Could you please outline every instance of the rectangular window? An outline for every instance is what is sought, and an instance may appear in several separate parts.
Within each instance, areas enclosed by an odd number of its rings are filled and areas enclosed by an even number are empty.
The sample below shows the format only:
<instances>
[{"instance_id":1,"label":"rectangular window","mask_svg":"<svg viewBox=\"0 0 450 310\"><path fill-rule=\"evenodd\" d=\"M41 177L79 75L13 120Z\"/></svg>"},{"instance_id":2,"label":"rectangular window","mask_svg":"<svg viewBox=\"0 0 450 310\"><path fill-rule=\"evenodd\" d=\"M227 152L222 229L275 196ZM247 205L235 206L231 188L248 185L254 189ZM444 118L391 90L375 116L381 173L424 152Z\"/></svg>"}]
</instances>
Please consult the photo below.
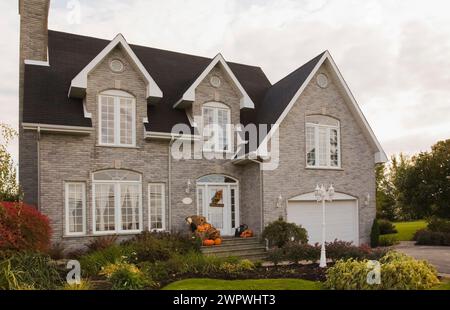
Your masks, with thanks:
<instances>
[{"instance_id":1,"label":"rectangular window","mask_svg":"<svg viewBox=\"0 0 450 310\"><path fill-rule=\"evenodd\" d=\"M235 189L231 189L230 191L231 199L231 220L233 230L235 227L236 229L236 191Z\"/></svg>"},{"instance_id":2,"label":"rectangular window","mask_svg":"<svg viewBox=\"0 0 450 310\"><path fill-rule=\"evenodd\" d=\"M99 133L100 145L111 146L135 146L135 102L133 98L129 98L117 96L113 96L101 95L99 100L100 104L99 113Z\"/></svg>"},{"instance_id":3,"label":"rectangular window","mask_svg":"<svg viewBox=\"0 0 450 310\"><path fill-rule=\"evenodd\" d=\"M78 182L80 183L72 182L74 183L66 183L65 188L65 198L66 220L66 234L70 236L71 235L82 235L86 234L86 202L85 183Z\"/></svg>"},{"instance_id":4,"label":"rectangular window","mask_svg":"<svg viewBox=\"0 0 450 310\"><path fill-rule=\"evenodd\" d=\"M198 188L197 191L197 213L199 216L203 216L203 188Z\"/></svg>"},{"instance_id":5,"label":"rectangular window","mask_svg":"<svg viewBox=\"0 0 450 310\"><path fill-rule=\"evenodd\" d=\"M150 230L165 230L165 184L149 184L149 196L148 194L149 200L149 224Z\"/></svg>"},{"instance_id":6,"label":"rectangular window","mask_svg":"<svg viewBox=\"0 0 450 310\"><path fill-rule=\"evenodd\" d=\"M95 198L95 230L98 232L115 232L116 230L115 219L116 221L115 210L115 188L114 184L94 184Z\"/></svg>"},{"instance_id":7,"label":"rectangular window","mask_svg":"<svg viewBox=\"0 0 450 310\"><path fill-rule=\"evenodd\" d=\"M338 168L341 166L340 159L340 132L338 127L325 125L313 124L308 123L306 126L306 159L308 167L321 168Z\"/></svg>"},{"instance_id":8,"label":"rectangular window","mask_svg":"<svg viewBox=\"0 0 450 310\"><path fill-rule=\"evenodd\" d=\"M210 103L211 106L203 107L203 125L204 149L205 151L224 152L230 151L231 147L231 129L230 125L231 121L230 110L229 108L222 104L215 103L215 104Z\"/></svg>"},{"instance_id":9,"label":"rectangular window","mask_svg":"<svg viewBox=\"0 0 450 310\"><path fill-rule=\"evenodd\" d=\"M120 184L120 188L121 192L120 197L121 201L120 201L122 229L124 231L136 231L141 229L139 217L140 217L140 185L132 184Z\"/></svg>"}]
</instances>

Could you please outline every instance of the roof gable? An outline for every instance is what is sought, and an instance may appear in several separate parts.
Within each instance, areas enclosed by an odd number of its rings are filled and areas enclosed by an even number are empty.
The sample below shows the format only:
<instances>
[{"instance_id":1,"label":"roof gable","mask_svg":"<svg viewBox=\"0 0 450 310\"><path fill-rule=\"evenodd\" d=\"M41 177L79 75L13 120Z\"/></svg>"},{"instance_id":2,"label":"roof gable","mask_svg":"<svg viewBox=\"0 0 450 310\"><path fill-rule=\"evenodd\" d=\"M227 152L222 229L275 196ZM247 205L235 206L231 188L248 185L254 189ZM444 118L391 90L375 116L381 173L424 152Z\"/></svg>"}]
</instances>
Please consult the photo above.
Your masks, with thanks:
<instances>
[{"instance_id":1,"label":"roof gable","mask_svg":"<svg viewBox=\"0 0 450 310\"><path fill-rule=\"evenodd\" d=\"M142 74L147 84L147 97L149 101L157 101L163 97L163 93L152 77L126 41L122 34L118 34L90 63L82 69L72 81L69 92L69 96L76 98L84 97L87 86L88 75L113 49L120 45L130 57L138 69Z\"/></svg>"},{"instance_id":2,"label":"roof gable","mask_svg":"<svg viewBox=\"0 0 450 310\"><path fill-rule=\"evenodd\" d=\"M388 160L386 155L374 133L366 119L338 68L336 64L328 51L326 51L295 71L290 75L273 86L267 93L262 105L266 104L266 112L263 107L258 113L264 113L259 119L260 123L264 123L263 117L271 115L267 113L267 106L269 107L274 104L280 104L282 108L285 104L285 106L281 113L277 118L275 122L265 124L273 124L269 132L264 138L260 137L262 141L258 150L262 156L266 154L266 147L268 142L285 118L313 78L321 66L327 61L331 65L332 71L337 78L347 100L345 100L349 108L355 119L362 129L370 144L377 150L375 154L375 163L382 163ZM276 94L281 94L278 100Z\"/></svg>"},{"instance_id":3,"label":"roof gable","mask_svg":"<svg viewBox=\"0 0 450 310\"><path fill-rule=\"evenodd\" d=\"M203 71L198 74L194 80L188 87L184 92L179 100L174 104L173 108L183 108L191 104L195 101L195 90L211 71L218 65L220 65L241 94L241 99L240 103L241 109L248 108L253 109L255 108L255 104L239 81L236 76L227 63L221 54L219 53L209 64Z\"/></svg>"}]
</instances>

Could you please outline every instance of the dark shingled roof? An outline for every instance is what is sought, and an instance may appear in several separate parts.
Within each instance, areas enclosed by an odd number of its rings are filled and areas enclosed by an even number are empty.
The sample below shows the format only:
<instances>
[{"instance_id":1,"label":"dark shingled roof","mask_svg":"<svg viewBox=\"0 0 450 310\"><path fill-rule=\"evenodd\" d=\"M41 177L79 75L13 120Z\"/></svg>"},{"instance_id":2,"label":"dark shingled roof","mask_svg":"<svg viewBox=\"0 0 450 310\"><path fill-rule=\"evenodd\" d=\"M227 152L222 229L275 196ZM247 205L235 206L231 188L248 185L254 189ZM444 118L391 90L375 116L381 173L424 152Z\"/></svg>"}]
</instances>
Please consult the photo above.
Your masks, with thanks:
<instances>
[{"instance_id":1,"label":"dark shingled roof","mask_svg":"<svg viewBox=\"0 0 450 310\"><path fill-rule=\"evenodd\" d=\"M49 51L50 67L30 65L25 65L25 78L24 107L23 122L28 123L36 123L58 125L92 127L91 120L84 117L82 100L68 98L68 93L72 79L111 42L101 39L53 31L49 31ZM183 110L172 108L175 102L211 62L211 58L202 57L135 45L129 45L164 93L164 98L157 104L148 106L149 124L146 124L146 131L171 132L173 125L180 123L189 124L186 114ZM241 119L244 124L253 123L258 124L263 123L274 124L294 95L305 81L323 54L321 54L288 76L272 86L260 67L251 66L229 62L228 64L235 75L255 104L255 109L241 109Z\"/></svg>"}]
</instances>

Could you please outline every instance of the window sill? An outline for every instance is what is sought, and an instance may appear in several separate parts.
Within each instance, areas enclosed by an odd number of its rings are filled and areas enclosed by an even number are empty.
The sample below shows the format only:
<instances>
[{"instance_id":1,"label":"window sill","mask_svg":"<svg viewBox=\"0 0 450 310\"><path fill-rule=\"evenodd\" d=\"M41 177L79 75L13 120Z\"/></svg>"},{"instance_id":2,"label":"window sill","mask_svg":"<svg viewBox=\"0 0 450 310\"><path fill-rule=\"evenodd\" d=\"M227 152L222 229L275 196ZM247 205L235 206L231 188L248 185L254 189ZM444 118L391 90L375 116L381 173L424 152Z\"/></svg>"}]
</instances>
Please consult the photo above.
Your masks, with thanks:
<instances>
[{"instance_id":1,"label":"window sill","mask_svg":"<svg viewBox=\"0 0 450 310\"><path fill-rule=\"evenodd\" d=\"M340 167L305 167L306 170L320 170L337 171L344 171L344 169Z\"/></svg>"},{"instance_id":2,"label":"window sill","mask_svg":"<svg viewBox=\"0 0 450 310\"><path fill-rule=\"evenodd\" d=\"M95 147L104 148L109 148L126 149L141 149L140 147L136 146L128 146L112 145L104 145L99 144L95 145Z\"/></svg>"}]
</instances>

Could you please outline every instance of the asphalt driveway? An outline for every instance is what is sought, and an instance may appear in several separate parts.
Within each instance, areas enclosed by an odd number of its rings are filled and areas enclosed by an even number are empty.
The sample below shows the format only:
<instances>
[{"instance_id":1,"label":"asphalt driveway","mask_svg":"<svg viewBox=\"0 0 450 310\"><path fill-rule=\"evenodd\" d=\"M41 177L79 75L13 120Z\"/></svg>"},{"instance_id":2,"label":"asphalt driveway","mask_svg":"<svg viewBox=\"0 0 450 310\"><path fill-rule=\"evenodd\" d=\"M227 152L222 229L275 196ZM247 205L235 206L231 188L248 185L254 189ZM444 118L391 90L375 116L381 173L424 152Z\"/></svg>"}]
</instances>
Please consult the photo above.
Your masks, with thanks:
<instances>
[{"instance_id":1,"label":"asphalt driveway","mask_svg":"<svg viewBox=\"0 0 450 310\"><path fill-rule=\"evenodd\" d=\"M426 260L437 268L438 272L442 274L450 275L450 247L438 246L415 246L414 243L416 242L402 242L393 248L398 251L406 254L418 259L422 260Z\"/></svg>"}]
</instances>

